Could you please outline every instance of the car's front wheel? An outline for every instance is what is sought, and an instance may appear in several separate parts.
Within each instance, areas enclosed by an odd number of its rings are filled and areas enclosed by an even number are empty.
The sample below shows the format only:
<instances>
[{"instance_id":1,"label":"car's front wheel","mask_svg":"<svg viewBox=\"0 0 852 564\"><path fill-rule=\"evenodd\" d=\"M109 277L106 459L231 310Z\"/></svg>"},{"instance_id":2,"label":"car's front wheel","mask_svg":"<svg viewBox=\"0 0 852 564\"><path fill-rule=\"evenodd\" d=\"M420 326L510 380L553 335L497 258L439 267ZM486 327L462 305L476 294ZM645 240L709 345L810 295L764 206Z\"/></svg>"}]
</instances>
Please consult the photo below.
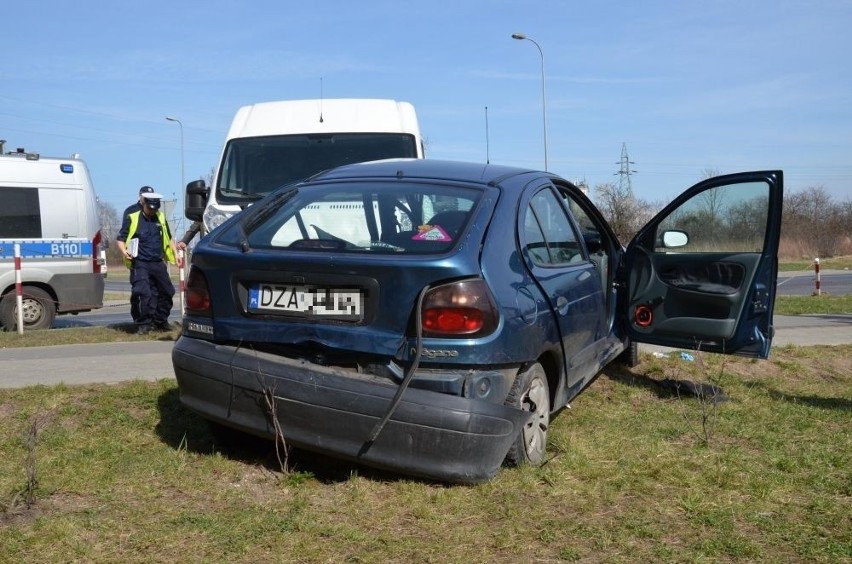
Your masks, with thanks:
<instances>
[{"instance_id":1,"label":"car's front wheel","mask_svg":"<svg viewBox=\"0 0 852 564\"><path fill-rule=\"evenodd\" d=\"M512 466L523 464L541 465L544 461L546 450L547 435L549 427L551 406L549 388L545 372L541 365L536 363L518 375L508 395L505 403L531 413L531 417L523 427L508 452L505 459L506 464Z\"/></svg>"}]
</instances>

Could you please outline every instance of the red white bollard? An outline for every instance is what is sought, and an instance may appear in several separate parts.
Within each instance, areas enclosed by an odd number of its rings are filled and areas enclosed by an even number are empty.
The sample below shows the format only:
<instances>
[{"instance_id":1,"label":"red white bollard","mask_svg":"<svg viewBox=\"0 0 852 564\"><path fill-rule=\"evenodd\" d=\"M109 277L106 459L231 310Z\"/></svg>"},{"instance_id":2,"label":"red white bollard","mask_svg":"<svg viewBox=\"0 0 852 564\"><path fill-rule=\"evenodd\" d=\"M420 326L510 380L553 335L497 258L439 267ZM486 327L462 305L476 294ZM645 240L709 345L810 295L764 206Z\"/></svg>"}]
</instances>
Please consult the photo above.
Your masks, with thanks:
<instances>
[{"instance_id":1,"label":"red white bollard","mask_svg":"<svg viewBox=\"0 0 852 564\"><path fill-rule=\"evenodd\" d=\"M815 275L815 296L821 296L820 279L820 259L815 257L814 261Z\"/></svg>"},{"instance_id":2,"label":"red white bollard","mask_svg":"<svg viewBox=\"0 0 852 564\"><path fill-rule=\"evenodd\" d=\"M185 271L186 267L185 260L185 251L179 248L178 253L179 284L180 306L180 311L182 318L185 312Z\"/></svg>"},{"instance_id":3,"label":"red white bollard","mask_svg":"<svg viewBox=\"0 0 852 564\"><path fill-rule=\"evenodd\" d=\"M23 306L22 302L23 296L21 270L21 247L19 243L14 243L14 256L15 274L16 294L17 316L18 335L23 335Z\"/></svg>"}]
</instances>

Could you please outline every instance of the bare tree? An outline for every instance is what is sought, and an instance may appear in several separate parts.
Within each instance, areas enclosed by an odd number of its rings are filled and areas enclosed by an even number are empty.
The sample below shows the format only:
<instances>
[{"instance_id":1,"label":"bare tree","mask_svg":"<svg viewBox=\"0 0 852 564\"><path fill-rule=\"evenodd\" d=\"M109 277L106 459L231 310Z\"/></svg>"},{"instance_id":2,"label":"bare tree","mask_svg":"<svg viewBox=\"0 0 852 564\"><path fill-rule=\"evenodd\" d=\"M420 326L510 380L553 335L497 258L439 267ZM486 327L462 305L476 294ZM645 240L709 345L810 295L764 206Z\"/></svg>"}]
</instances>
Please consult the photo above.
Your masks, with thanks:
<instances>
[{"instance_id":1,"label":"bare tree","mask_svg":"<svg viewBox=\"0 0 852 564\"><path fill-rule=\"evenodd\" d=\"M654 208L650 203L636 198L626 186L621 187L614 183L596 184L595 191L596 196L595 200L598 207L622 243L627 243L644 224L652 217Z\"/></svg>"},{"instance_id":2,"label":"bare tree","mask_svg":"<svg viewBox=\"0 0 852 564\"><path fill-rule=\"evenodd\" d=\"M721 176L721 172L715 168L710 167L703 169L700 178L702 180L712 178L717 176Z\"/></svg>"},{"instance_id":3,"label":"bare tree","mask_svg":"<svg viewBox=\"0 0 852 564\"><path fill-rule=\"evenodd\" d=\"M831 196L823 186L817 185L787 196L784 203L782 235L798 240L810 255L825 257L834 256L840 252L850 235L849 209L850 203L845 205L834 202Z\"/></svg>"},{"instance_id":4,"label":"bare tree","mask_svg":"<svg viewBox=\"0 0 852 564\"><path fill-rule=\"evenodd\" d=\"M113 205L97 199L97 209L101 227L102 235L112 242L116 237L121 225L121 221L117 210Z\"/></svg>"}]
</instances>

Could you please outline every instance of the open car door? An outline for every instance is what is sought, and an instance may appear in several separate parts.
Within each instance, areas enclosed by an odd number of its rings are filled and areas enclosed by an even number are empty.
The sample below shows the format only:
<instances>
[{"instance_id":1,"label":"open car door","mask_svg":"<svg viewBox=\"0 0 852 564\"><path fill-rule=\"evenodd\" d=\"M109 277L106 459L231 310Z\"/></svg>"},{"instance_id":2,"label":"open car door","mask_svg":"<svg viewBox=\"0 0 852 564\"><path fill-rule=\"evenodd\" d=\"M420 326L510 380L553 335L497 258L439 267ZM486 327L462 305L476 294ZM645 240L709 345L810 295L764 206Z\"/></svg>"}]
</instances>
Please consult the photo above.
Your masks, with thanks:
<instances>
[{"instance_id":1,"label":"open car door","mask_svg":"<svg viewBox=\"0 0 852 564\"><path fill-rule=\"evenodd\" d=\"M712 177L690 188L669 205L639 232L627 248L624 262L627 287L626 330L630 340L658 345L763 358L768 356L773 332L772 316L775 297L783 192L783 171L759 171Z\"/></svg>"}]
</instances>

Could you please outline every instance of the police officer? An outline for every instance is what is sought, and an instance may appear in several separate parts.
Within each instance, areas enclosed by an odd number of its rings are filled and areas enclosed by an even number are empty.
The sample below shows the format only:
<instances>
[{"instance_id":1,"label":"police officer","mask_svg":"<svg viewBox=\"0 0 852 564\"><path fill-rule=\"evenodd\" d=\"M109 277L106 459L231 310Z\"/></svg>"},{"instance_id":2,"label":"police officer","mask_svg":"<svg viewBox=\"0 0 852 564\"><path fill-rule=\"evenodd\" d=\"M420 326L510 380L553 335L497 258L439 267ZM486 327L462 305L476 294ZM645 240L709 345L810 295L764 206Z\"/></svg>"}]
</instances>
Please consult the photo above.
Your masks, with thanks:
<instances>
[{"instance_id":1,"label":"police officer","mask_svg":"<svg viewBox=\"0 0 852 564\"><path fill-rule=\"evenodd\" d=\"M138 300L138 316L135 320L138 334L146 334L152 330L169 330L168 317L171 311L175 290L169 275L166 262L175 263L175 248L165 215L160 209L162 195L143 187L140 191L140 210L130 211L124 216L121 228L117 237L117 247L124 257L125 265L130 269L131 301Z\"/></svg>"},{"instance_id":2,"label":"police officer","mask_svg":"<svg viewBox=\"0 0 852 564\"><path fill-rule=\"evenodd\" d=\"M151 186L142 186L139 191L139 196L138 200L126 208L122 216L122 222L124 222L126 217L131 213L142 210L143 195L156 192ZM130 311L134 324L139 320L139 304L138 295L131 297L130 304Z\"/></svg>"}]
</instances>

